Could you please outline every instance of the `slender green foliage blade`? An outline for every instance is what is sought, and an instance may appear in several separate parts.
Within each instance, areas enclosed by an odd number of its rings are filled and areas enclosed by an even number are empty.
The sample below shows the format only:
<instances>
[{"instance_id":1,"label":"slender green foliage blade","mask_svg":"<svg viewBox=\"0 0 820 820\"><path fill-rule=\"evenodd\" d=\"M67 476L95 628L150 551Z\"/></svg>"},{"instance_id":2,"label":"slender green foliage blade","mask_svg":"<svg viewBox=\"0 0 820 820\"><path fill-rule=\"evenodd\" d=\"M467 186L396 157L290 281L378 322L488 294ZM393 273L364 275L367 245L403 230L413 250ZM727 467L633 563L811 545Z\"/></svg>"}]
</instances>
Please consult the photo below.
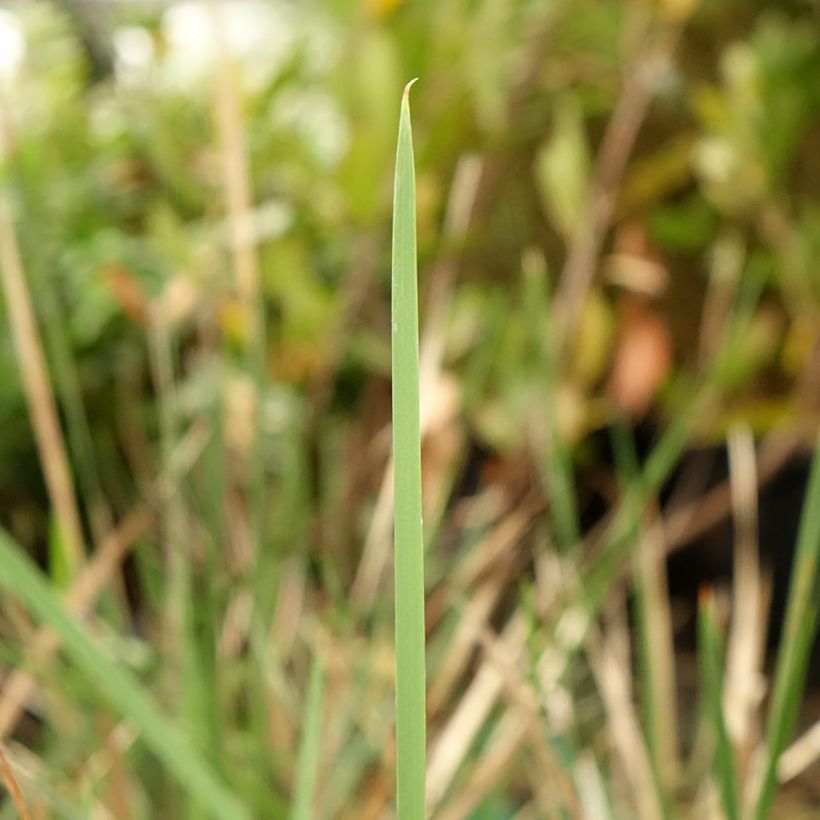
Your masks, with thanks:
<instances>
[{"instance_id":1,"label":"slender green foliage blade","mask_svg":"<svg viewBox=\"0 0 820 820\"><path fill-rule=\"evenodd\" d=\"M392 249L392 324L393 438L395 502L395 615L396 659L397 807L399 820L423 820L425 783L425 663L423 546L420 451L418 320L414 165L409 102L409 82L402 98L396 159Z\"/></svg>"},{"instance_id":2,"label":"slender green foliage blade","mask_svg":"<svg viewBox=\"0 0 820 820\"><path fill-rule=\"evenodd\" d=\"M639 460L634 437L625 419L618 419L612 429L612 445L619 483L623 489L623 497L632 517L630 540L634 542L633 571L635 581L634 608L637 639L637 670L639 675L641 716L656 789L665 817L670 817L671 796L666 788L666 779L669 775L664 765L672 757L663 755L674 734L668 714L670 702L664 698L666 692L663 682L668 657L659 652L658 627L659 586L665 582L660 567L653 566L654 560L646 534L641 532L643 511L640 497L632 490L641 480Z\"/></svg>"},{"instance_id":3,"label":"slender green foliage blade","mask_svg":"<svg viewBox=\"0 0 820 820\"><path fill-rule=\"evenodd\" d=\"M778 760L786 745L793 729L800 703L810 651L820 616L820 440L815 449L807 492L803 504L798 540L776 670L767 728L765 768L755 814L756 820L762 820L768 815L775 790Z\"/></svg>"},{"instance_id":4,"label":"slender green foliage blade","mask_svg":"<svg viewBox=\"0 0 820 820\"><path fill-rule=\"evenodd\" d=\"M543 380L545 394L543 403L546 426L546 450L543 461L543 473L550 500L550 516L555 544L561 552L568 552L577 547L580 541L580 522L575 491L571 452L567 442L560 433L557 416L558 370L554 341L549 334L543 334L543 316L549 316L552 309L551 296L543 259L531 257L525 260L525 308L536 338L535 353L538 368Z\"/></svg>"},{"instance_id":5,"label":"slender green foliage blade","mask_svg":"<svg viewBox=\"0 0 820 820\"><path fill-rule=\"evenodd\" d=\"M302 718L302 728L300 746L296 772L296 784L291 812L291 820L309 820L313 817L312 804L319 758L322 704L324 696L325 674L323 661L317 655L313 662Z\"/></svg>"},{"instance_id":6,"label":"slender green foliage blade","mask_svg":"<svg viewBox=\"0 0 820 820\"><path fill-rule=\"evenodd\" d=\"M714 755L714 775L718 786L725 815L728 820L740 820L740 798L731 745L724 719L723 706L723 670L725 662L723 644L714 610L714 602L710 592L706 592L701 597L698 616L698 648L703 689L704 713L713 733L715 746Z\"/></svg>"},{"instance_id":7,"label":"slender green foliage blade","mask_svg":"<svg viewBox=\"0 0 820 820\"><path fill-rule=\"evenodd\" d=\"M178 779L192 797L210 816L224 820L250 820L250 816L242 804L209 767L188 740L161 711L132 675L112 660L95 642L85 629L66 610L59 598L37 570L24 555L22 550L4 531L0 530L0 585L24 603L39 621L50 626L59 637L67 655L82 671L113 707L139 731L145 743Z\"/></svg>"}]
</instances>

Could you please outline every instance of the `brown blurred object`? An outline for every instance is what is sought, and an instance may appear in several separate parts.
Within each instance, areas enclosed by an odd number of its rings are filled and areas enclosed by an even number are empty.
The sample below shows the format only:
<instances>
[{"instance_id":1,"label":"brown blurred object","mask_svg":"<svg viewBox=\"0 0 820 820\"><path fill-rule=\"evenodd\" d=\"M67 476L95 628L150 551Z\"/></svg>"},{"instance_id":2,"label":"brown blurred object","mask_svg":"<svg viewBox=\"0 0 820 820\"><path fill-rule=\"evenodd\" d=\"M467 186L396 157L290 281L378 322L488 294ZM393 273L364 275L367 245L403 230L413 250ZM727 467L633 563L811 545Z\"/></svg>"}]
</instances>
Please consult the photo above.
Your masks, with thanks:
<instances>
[{"instance_id":1,"label":"brown blurred object","mask_svg":"<svg viewBox=\"0 0 820 820\"><path fill-rule=\"evenodd\" d=\"M147 297L141 283L135 278L131 272L121 265L113 264L102 269L102 276L114 300L126 316L135 323L141 325L145 325Z\"/></svg>"},{"instance_id":2,"label":"brown blurred object","mask_svg":"<svg viewBox=\"0 0 820 820\"><path fill-rule=\"evenodd\" d=\"M630 221L619 227L615 239L614 249L606 261L606 277L607 281L628 291L648 297L659 298L665 293L668 285L669 275L659 252L651 242L642 224L636 221Z\"/></svg>"},{"instance_id":3,"label":"brown blurred object","mask_svg":"<svg viewBox=\"0 0 820 820\"><path fill-rule=\"evenodd\" d=\"M612 367L606 391L636 422L646 414L658 389L666 379L672 367L673 347L669 328L656 306L656 299L662 295L667 286L668 274L658 253L649 241L642 226L637 223L628 223L620 229L616 238L615 252L609 257L607 274L609 280L625 289L618 301L616 341Z\"/></svg>"},{"instance_id":4,"label":"brown blurred object","mask_svg":"<svg viewBox=\"0 0 820 820\"><path fill-rule=\"evenodd\" d=\"M619 326L612 370L607 386L607 392L634 420L638 420L646 414L657 390L665 380L671 368L672 358L672 346L668 328L658 312L648 300L627 293L621 298L619 306Z\"/></svg>"}]
</instances>

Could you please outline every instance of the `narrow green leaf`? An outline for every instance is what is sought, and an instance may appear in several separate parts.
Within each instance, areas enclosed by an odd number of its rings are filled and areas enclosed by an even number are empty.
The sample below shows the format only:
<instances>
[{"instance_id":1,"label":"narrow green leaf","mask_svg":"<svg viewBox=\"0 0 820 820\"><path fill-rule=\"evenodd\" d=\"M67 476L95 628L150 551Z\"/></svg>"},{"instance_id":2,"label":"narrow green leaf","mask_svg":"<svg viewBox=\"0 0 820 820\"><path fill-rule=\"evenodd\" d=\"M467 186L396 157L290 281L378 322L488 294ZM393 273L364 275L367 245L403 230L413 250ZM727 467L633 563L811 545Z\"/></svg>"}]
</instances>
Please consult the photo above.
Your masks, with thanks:
<instances>
[{"instance_id":1,"label":"narrow green leaf","mask_svg":"<svg viewBox=\"0 0 820 820\"><path fill-rule=\"evenodd\" d=\"M69 588L72 578L72 571L70 551L67 547L66 541L58 520L56 516L52 516L49 523L48 544L49 561L48 566L52 584L58 591L63 592Z\"/></svg>"},{"instance_id":2,"label":"narrow green leaf","mask_svg":"<svg viewBox=\"0 0 820 820\"><path fill-rule=\"evenodd\" d=\"M399 820L424 820L426 718L425 701L424 572L421 491L419 396L419 372L415 184L409 93L413 81L405 87L401 107L395 173L392 253L392 325L393 437L395 504L395 579L397 806Z\"/></svg>"},{"instance_id":3,"label":"narrow green leaf","mask_svg":"<svg viewBox=\"0 0 820 820\"><path fill-rule=\"evenodd\" d=\"M69 613L53 590L10 537L0 529L0 585L23 602L38 620L51 627L58 636L67 655L83 672L114 708L138 730L144 742L177 778L197 803L212 816L221 820L249 820L250 816L239 800L220 780L204 761L188 740L161 711L132 675L116 663L97 645L84 627Z\"/></svg>"},{"instance_id":4,"label":"narrow green leaf","mask_svg":"<svg viewBox=\"0 0 820 820\"><path fill-rule=\"evenodd\" d=\"M814 454L808 488L804 499L796 552L787 605L785 622L781 639L767 728L765 768L755 815L756 820L763 820L769 813L776 783L778 761L791 735L800 705L810 651L820 615L820 442L817 442Z\"/></svg>"},{"instance_id":5,"label":"narrow green leaf","mask_svg":"<svg viewBox=\"0 0 820 820\"><path fill-rule=\"evenodd\" d=\"M324 665L318 655L313 662L302 718L302 732L296 772L296 785L291 812L291 820L309 820L313 817L312 804L319 758L320 744L321 716L325 682Z\"/></svg>"},{"instance_id":6,"label":"narrow green leaf","mask_svg":"<svg viewBox=\"0 0 820 820\"><path fill-rule=\"evenodd\" d=\"M535 354L544 385L544 409L546 424L546 450L543 461L544 481L549 493L550 503L550 517L556 545L561 552L568 552L577 547L580 541L580 528L570 448L560 433L557 416L558 370L551 337L543 332L543 316L549 316L552 308L551 299L543 258L530 255L524 261L525 285L525 308L529 313L529 322L537 340Z\"/></svg>"},{"instance_id":7,"label":"narrow green leaf","mask_svg":"<svg viewBox=\"0 0 820 820\"><path fill-rule=\"evenodd\" d=\"M625 419L617 419L612 430L612 445L618 478L625 504L632 515L630 541L634 543L633 570L635 581L634 609L637 638L637 664L641 696L640 702L643 725L655 785L665 818L670 816L671 797L667 789L675 753L675 732L669 712L674 701L672 695L674 670L668 669L668 661L672 653L671 634L663 634L666 623L660 614L662 587L667 583L661 560L648 540L648 534L642 532L642 509L641 499L634 489L639 486L641 479L639 460L634 437Z\"/></svg>"},{"instance_id":8,"label":"narrow green leaf","mask_svg":"<svg viewBox=\"0 0 820 820\"><path fill-rule=\"evenodd\" d=\"M715 742L714 761L714 772L727 820L738 820L740 816L740 805L739 792L732 751L723 714L723 671L725 660L721 637L714 613L714 603L711 592L707 590L702 594L699 602L698 633L698 646L704 702L704 713L711 727Z\"/></svg>"}]
</instances>

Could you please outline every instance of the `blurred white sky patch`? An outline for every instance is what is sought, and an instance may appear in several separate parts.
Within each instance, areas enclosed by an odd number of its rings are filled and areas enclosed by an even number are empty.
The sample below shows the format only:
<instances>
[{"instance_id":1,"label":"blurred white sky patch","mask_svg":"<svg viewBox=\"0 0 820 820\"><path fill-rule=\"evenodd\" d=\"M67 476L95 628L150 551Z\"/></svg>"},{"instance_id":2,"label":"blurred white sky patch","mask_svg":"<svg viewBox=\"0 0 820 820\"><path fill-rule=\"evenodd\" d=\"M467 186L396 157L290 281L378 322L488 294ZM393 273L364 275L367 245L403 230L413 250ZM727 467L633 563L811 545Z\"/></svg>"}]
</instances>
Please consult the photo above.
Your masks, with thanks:
<instances>
[{"instance_id":1,"label":"blurred white sky patch","mask_svg":"<svg viewBox=\"0 0 820 820\"><path fill-rule=\"evenodd\" d=\"M115 59L115 69L117 80L125 85L136 84L146 79L154 62L155 56L154 42L148 30L140 26L126 26L117 29L114 33L113 40Z\"/></svg>"},{"instance_id":2,"label":"blurred white sky patch","mask_svg":"<svg viewBox=\"0 0 820 820\"><path fill-rule=\"evenodd\" d=\"M220 4L221 32L231 56L243 61L254 74L258 72L267 76L281 68L290 55L296 40L296 21L294 7L267 0L231 0ZM218 51L213 13L210 3L205 0L186 0L167 9L162 18L162 35L168 47L167 67L173 76L168 80L184 83L196 79L209 70Z\"/></svg>"},{"instance_id":3,"label":"blurred white sky patch","mask_svg":"<svg viewBox=\"0 0 820 820\"><path fill-rule=\"evenodd\" d=\"M241 64L244 82L251 87L264 86L300 49L310 73L321 74L333 66L338 55L338 38L330 19L316 9L280 0L223 0L219 5L220 32L231 56ZM217 44L213 4L208 0L183 0L167 7L161 16L159 48L148 30L139 26L124 26L114 33L117 79L124 84L131 85L158 81L173 87L184 88L203 80L210 75L217 53Z\"/></svg>"},{"instance_id":4,"label":"blurred white sky patch","mask_svg":"<svg viewBox=\"0 0 820 820\"><path fill-rule=\"evenodd\" d=\"M327 168L334 166L345 156L350 140L350 131L348 123L333 97L321 91L300 89L282 92L272 103L271 117L276 123L298 133L310 150L317 162Z\"/></svg>"},{"instance_id":5,"label":"blurred white sky patch","mask_svg":"<svg viewBox=\"0 0 820 820\"><path fill-rule=\"evenodd\" d=\"M0 9L0 81L9 82L15 78L26 53L26 42L22 28L16 17L9 12Z\"/></svg>"}]
</instances>

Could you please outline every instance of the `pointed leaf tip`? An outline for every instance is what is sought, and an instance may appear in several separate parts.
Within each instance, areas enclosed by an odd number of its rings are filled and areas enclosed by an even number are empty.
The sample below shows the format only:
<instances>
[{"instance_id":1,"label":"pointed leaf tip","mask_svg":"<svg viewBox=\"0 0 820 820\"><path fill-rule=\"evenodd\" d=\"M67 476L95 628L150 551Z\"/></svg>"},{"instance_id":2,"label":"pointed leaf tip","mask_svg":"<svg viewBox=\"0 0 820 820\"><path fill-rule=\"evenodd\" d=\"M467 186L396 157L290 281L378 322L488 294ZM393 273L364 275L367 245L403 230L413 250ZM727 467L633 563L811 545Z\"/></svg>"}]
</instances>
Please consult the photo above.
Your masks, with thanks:
<instances>
[{"instance_id":1,"label":"pointed leaf tip","mask_svg":"<svg viewBox=\"0 0 820 820\"><path fill-rule=\"evenodd\" d=\"M409 93L412 86L417 82L419 78L418 77L410 80L406 85L404 89L403 95L406 100L409 96Z\"/></svg>"}]
</instances>

